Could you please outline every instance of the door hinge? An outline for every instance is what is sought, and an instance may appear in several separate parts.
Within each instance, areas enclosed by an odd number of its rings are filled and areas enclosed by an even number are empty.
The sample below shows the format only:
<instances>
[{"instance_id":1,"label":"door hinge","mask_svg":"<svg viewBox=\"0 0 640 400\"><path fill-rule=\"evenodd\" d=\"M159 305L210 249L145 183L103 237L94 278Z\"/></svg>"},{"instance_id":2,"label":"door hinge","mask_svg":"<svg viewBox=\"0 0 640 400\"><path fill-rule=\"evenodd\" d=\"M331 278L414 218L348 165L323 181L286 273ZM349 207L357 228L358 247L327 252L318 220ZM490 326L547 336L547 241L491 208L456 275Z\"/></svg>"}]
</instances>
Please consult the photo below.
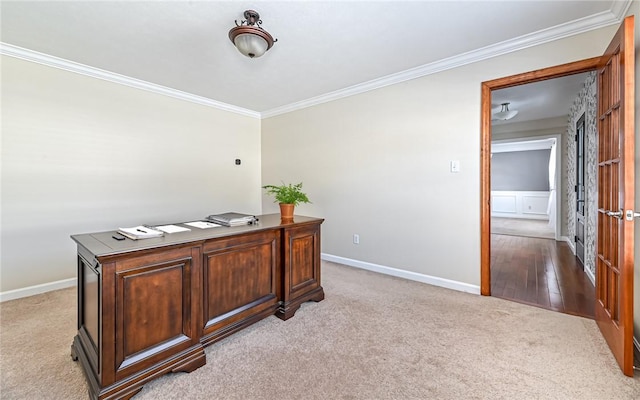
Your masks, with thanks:
<instances>
[{"instance_id":1,"label":"door hinge","mask_svg":"<svg viewBox=\"0 0 640 400\"><path fill-rule=\"evenodd\" d=\"M578 235L574 236L574 242L576 242L577 244L578 240L578 236L576 236Z\"/></svg>"},{"instance_id":2,"label":"door hinge","mask_svg":"<svg viewBox=\"0 0 640 400\"><path fill-rule=\"evenodd\" d=\"M578 134L575 134L574 138L574 142L575 140L577 143L578 139Z\"/></svg>"},{"instance_id":3,"label":"door hinge","mask_svg":"<svg viewBox=\"0 0 640 400\"><path fill-rule=\"evenodd\" d=\"M578 185L574 185L574 192L576 192L577 194L578 190Z\"/></svg>"}]
</instances>

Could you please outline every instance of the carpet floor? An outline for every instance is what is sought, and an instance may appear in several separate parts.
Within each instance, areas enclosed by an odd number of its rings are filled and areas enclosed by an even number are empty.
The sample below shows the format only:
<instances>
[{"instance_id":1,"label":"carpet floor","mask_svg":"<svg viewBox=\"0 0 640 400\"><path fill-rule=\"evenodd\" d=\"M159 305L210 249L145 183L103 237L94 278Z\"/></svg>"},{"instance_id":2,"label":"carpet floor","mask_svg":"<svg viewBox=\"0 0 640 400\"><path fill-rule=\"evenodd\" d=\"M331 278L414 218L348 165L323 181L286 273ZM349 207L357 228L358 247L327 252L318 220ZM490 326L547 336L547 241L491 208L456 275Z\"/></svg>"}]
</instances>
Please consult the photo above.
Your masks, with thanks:
<instances>
[{"instance_id":1,"label":"carpet floor","mask_svg":"<svg viewBox=\"0 0 640 400\"><path fill-rule=\"evenodd\" d=\"M622 375L594 321L499 299L463 293L323 261L323 284L327 299L318 303L304 303L291 320L283 321L273 316L206 348L207 364L191 373L169 374L147 384L134 400L169 399L445 399L640 399L640 376L630 378ZM75 332L76 316L75 289L66 289L0 304L0 399L87 399L86 383L79 364L70 360L69 349Z\"/></svg>"},{"instance_id":2,"label":"carpet floor","mask_svg":"<svg viewBox=\"0 0 640 400\"><path fill-rule=\"evenodd\" d=\"M510 218L491 217L491 233L498 234L516 236L521 236L539 238L555 239L555 234L553 228L549 226L549 220L543 220Z\"/></svg>"}]
</instances>

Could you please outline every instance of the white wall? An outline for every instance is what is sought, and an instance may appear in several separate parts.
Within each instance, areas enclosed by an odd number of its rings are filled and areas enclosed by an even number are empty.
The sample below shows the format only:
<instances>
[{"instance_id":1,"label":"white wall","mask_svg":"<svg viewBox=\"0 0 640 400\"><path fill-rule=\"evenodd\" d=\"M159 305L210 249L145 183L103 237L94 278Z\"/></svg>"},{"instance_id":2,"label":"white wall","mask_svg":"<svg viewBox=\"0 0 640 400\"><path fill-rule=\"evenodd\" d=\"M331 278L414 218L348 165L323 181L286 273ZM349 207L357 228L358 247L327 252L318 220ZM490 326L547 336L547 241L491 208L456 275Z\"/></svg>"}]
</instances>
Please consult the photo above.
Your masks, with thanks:
<instances>
[{"instance_id":1,"label":"white wall","mask_svg":"<svg viewBox=\"0 0 640 400\"><path fill-rule=\"evenodd\" d=\"M609 27L577 36L530 48L514 53L324 104L263 120L262 129L263 182L303 181L314 204L301 206L298 213L324 217L322 252L350 260L356 260L478 286L480 281L480 140L480 82L600 55L614 34L616 27ZM460 173L449 173L449 160L461 160ZM270 199L263 197L264 212L276 210ZM353 233L360 234L360 245L352 244Z\"/></svg>"},{"instance_id":2,"label":"white wall","mask_svg":"<svg viewBox=\"0 0 640 400\"><path fill-rule=\"evenodd\" d=\"M2 57L2 181L1 292L76 277L75 243L68 237L72 234L113 229L145 223L166 223L197 219L215 212L235 211L260 214L260 167L260 123L258 119L227 112L9 57ZM233 164L236 158L243 160L240 166Z\"/></svg>"}]
</instances>

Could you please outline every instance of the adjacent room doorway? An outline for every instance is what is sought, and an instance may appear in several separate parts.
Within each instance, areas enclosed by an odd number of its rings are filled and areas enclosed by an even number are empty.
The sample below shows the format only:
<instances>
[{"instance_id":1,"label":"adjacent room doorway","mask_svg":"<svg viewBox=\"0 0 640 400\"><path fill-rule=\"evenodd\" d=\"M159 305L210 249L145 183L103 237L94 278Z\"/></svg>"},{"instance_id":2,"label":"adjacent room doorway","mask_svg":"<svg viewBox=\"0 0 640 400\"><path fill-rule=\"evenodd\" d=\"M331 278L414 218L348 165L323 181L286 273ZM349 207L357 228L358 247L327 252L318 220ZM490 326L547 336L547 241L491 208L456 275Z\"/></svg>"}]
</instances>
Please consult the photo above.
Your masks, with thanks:
<instances>
[{"instance_id":1,"label":"adjacent room doorway","mask_svg":"<svg viewBox=\"0 0 640 400\"><path fill-rule=\"evenodd\" d=\"M481 294L491 296L491 239L490 230L491 208L490 196L491 120L491 91L500 89L594 70L598 71L598 177L598 205L595 312L597 324L624 374L633 377L633 305L634 221L635 187L634 183L635 163L634 101L635 73L634 20L632 16L626 18L605 52L602 56L485 82L482 83L481 107Z\"/></svg>"},{"instance_id":2,"label":"adjacent room doorway","mask_svg":"<svg viewBox=\"0 0 640 400\"><path fill-rule=\"evenodd\" d=\"M491 255L491 296L536 306L555 311L594 319L595 291L593 281L576 258L573 247L568 244L569 238L561 237L560 222L565 218L555 218L571 207L559 206L568 200L569 184L573 190L574 182L561 179L560 172L564 169L563 144L563 134L504 138L531 132L544 132L542 127L553 126L550 130L558 132L567 131L567 116L555 117L555 110L581 109L589 102L590 121L595 119L594 101L596 94L584 88L593 82L594 74L577 74L571 77L554 79L542 84L530 84L495 92L494 103L499 104L506 98L517 101L523 97L539 103L541 98L553 107L544 113L531 110L522 110L530 116L543 116L543 119L532 119L492 125L493 134L491 165ZM577 119L576 111L570 111L569 121ZM593 150L590 154L590 162L595 163ZM591 220L596 219L591 205Z\"/></svg>"}]
</instances>

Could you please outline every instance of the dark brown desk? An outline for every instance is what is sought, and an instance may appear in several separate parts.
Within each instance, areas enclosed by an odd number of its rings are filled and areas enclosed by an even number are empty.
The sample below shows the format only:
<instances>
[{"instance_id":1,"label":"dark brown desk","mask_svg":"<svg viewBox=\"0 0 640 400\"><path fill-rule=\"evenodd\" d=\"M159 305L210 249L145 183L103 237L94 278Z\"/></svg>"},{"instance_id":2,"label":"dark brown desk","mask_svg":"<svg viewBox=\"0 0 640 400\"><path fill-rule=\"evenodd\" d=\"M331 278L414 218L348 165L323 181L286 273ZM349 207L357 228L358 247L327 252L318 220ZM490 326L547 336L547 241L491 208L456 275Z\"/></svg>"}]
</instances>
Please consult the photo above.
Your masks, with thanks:
<instances>
[{"instance_id":1,"label":"dark brown desk","mask_svg":"<svg viewBox=\"0 0 640 400\"><path fill-rule=\"evenodd\" d=\"M114 231L72 235L78 249L78 332L72 345L72 358L80 361L89 385L91 399L127 399L139 392L145 383L169 372L191 372L206 363L204 347L273 314L284 320L291 318L304 301L321 301L324 297L320 274L320 229L323 219L296 216L293 222L281 222L279 214L259 216L259 223L255 225L201 229L189 227L191 231L168 234L159 238L118 241L112 238Z\"/></svg>"}]
</instances>

